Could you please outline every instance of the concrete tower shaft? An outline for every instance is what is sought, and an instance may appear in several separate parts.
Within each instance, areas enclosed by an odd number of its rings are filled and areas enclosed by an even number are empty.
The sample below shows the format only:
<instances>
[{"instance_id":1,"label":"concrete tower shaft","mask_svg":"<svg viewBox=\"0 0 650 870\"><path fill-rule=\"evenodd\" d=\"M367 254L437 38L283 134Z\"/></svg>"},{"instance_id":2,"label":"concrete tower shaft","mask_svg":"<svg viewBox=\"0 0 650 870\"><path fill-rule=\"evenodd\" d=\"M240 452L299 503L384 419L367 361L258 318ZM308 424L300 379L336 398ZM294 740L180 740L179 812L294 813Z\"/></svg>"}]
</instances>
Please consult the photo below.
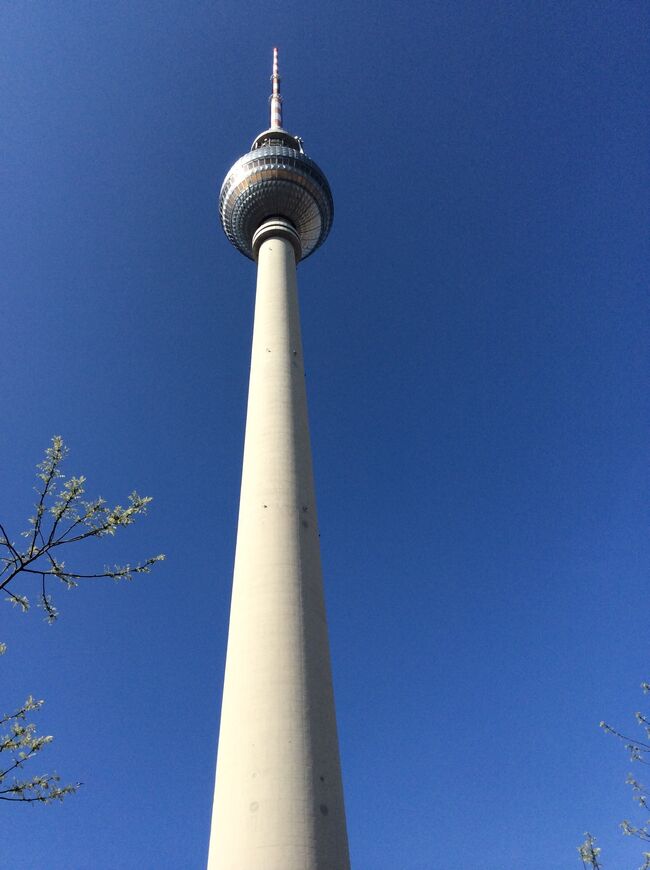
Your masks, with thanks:
<instances>
[{"instance_id":1,"label":"concrete tower shaft","mask_svg":"<svg viewBox=\"0 0 650 870\"><path fill-rule=\"evenodd\" d=\"M345 870L349 863L321 571L317 517L312 470L293 246L288 239L270 236L260 245L253 343L240 508L219 747L213 826L209 867L220 870Z\"/></svg>"},{"instance_id":2,"label":"concrete tower shaft","mask_svg":"<svg viewBox=\"0 0 650 870\"><path fill-rule=\"evenodd\" d=\"M313 477L295 267L304 246L299 227L282 211L259 222L247 242L258 264L253 341L237 541L208 868L212 870L350 870L321 568L318 526Z\"/></svg>"}]
</instances>

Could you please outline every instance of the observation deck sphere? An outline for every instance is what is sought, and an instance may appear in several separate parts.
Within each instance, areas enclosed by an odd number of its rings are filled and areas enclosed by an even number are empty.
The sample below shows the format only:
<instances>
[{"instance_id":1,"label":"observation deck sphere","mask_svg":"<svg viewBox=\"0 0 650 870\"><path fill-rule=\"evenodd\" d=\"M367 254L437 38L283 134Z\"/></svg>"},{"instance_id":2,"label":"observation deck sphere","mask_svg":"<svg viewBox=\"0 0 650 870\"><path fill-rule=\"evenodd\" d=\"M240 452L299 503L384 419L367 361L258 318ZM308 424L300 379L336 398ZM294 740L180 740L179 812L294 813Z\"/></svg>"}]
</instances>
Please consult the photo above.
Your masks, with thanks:
<instances>
[{"instance_id":1,"label":"observation deck sphere","mask_svg":"<svg viewBox=\"0 0 650 870\"><path fill-rule=\"evenodd\" d=\"M256 230L269 218L283 218L291 223L299 235L302 253L300 259L305 259L323 243L329 232L333 218L333 199L326 177L314 161L302 152L300 140L283 130L270 130L259 135L254 142L251 150L234 164L227 175L220 192L220 215L223 228L230 242L248 258L255 259L252 242Z\"/></svg>"}]
</instances>

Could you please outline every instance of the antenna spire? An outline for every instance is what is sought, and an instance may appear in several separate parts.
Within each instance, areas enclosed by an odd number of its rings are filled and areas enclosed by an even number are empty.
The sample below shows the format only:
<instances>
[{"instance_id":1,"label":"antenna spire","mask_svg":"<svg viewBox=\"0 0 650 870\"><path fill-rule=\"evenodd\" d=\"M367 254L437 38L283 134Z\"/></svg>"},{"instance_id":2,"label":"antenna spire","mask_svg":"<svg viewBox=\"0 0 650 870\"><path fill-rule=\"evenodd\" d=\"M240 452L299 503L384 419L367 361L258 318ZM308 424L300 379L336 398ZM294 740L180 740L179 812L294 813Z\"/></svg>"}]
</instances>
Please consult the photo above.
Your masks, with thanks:
<instances>
[{"instance_id":1,"label":"antenna spire","mask_svg":"<svg viewBox=\"0 0 650 870\"><path fill-rule=\"evenodd\" d=\"M273 72L271 77L272 85L272 93L270 101L271 108L270 111L270 125L271 129L282 129L282 98L280 92L280 80L278 62L278 49L274 46L273 53Z\"/></svg>"}]
</instances>

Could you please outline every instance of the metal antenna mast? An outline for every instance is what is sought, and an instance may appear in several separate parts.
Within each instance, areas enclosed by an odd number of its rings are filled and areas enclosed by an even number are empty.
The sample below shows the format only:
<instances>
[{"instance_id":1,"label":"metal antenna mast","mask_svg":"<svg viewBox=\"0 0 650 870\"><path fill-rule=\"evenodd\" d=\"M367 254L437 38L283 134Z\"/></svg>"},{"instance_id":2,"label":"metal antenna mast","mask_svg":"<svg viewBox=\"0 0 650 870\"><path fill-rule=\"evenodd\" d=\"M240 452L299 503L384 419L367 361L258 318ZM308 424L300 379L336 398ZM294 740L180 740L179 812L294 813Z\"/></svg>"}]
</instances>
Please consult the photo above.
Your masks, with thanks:
<instances>
[{"instance_id":1,"label":"metal antenna mast","mask_svg":"<svg viewBox=\"0 0 650 870\"><path fill-rule=\"evenodd\" d=\"M279 73L278 56L278 50L275 46L273 52L273 72L271 77L272 85L272 94L270 100L271 105L270 118L270 125L271 129L282 129L282 99L280 91L280 83L281 81Z\"/></svg>"}]
</instances>

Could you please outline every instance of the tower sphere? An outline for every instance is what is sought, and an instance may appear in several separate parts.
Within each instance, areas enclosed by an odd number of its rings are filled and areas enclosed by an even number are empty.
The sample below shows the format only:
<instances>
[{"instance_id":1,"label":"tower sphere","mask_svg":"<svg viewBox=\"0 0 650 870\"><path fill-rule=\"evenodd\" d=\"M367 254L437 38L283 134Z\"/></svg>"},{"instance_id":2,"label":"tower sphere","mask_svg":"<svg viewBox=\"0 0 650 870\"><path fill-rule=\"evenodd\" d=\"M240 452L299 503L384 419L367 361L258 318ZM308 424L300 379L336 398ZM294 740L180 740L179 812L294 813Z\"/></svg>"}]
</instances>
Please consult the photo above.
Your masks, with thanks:
<instances>
[{"instance_id":1,"label":"tower sphere","mask_svg":"<svg viewBox=\"0 0 650 870\"><path fill-rule=\"evenodd\" d=\"M305 259L323 243L329 232L333 218L333 199L326 177L314 161L304 153L300 139L284 130L281 125L281 102L276 54L273 79L274 91L271 100L271 127L256 137L249 151L232 166L223 183L220 194L220 216L223 228L230 242L251 260L256 258L253 242L254 234L267 219L276 218L288 221L296 232L300 243L297 259Z\"/></svg>"}]
</instances>

